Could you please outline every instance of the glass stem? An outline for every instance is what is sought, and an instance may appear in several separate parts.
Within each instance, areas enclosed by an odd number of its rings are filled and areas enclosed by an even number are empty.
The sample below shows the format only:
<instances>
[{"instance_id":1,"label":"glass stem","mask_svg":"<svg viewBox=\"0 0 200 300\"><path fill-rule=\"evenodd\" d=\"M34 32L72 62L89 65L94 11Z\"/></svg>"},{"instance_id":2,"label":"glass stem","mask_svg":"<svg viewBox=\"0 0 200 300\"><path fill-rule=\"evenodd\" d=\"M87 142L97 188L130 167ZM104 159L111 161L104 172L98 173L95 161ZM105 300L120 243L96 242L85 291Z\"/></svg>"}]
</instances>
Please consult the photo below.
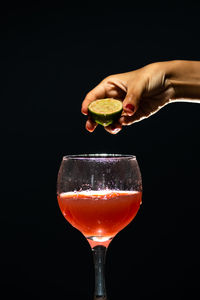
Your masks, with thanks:
<instances>
[{"instance_id":1,"label":"glass stem","mask_svg":"<svg viewBox=\"0 0 200 300\"><path fill-rule=\"evenodd\" d=\"M99 300L104 300L108 299L106 297L105 278L105 261L106 251L106 247L102 246L96 246L91 250L93 250L93 254L95 273L95 283L94 300L98 299Z\"/></svg>"}]
</instances>

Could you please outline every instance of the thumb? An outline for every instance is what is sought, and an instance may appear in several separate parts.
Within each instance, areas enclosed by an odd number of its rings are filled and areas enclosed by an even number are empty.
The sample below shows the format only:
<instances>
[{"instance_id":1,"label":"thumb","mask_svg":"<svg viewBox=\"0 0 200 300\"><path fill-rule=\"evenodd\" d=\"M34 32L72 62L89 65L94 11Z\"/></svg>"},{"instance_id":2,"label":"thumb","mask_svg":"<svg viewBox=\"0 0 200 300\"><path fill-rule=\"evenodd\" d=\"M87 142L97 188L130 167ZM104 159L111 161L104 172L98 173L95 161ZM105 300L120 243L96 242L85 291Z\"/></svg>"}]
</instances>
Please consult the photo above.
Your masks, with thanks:
<instances>
[{"instance_id":1,"label":"thumb","mask_svg":"<svg viewBox=\"0 0 200 300\"><path fill-rule=\"evenodd\" d=\"M141 98L142 92L142 90L138 89L139 90L133 89L129 89L131 90L128 90L127 94L123 102L123 105L124 115L132 116L137 110L139 106L139 103Z\"/></svg>"}]
</instances>

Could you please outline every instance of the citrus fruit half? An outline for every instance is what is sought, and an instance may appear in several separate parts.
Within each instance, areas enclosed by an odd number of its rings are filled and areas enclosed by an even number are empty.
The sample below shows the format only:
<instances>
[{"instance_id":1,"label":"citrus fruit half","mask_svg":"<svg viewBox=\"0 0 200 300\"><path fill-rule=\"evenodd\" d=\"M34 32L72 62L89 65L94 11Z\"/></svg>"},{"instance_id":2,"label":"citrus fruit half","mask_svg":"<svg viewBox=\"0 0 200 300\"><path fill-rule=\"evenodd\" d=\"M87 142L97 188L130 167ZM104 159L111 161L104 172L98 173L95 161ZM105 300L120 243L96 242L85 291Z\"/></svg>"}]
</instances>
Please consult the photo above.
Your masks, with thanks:
<instances>
[{"instance_id":1,"label":"citrus fruit half","mask_svg":"<svg viewBox=\"0 0 200 300\"><path fill-rule=\"evenodd\" d=\"M94 101L89 104L88 109L89 115L91 116L92 120L99 124L103 126L107 126L111 124L115 121L121 116L122 110L122 101L116 99L110 98L107 98L103 99L99 99Z\"/></svg>"}]
</instances>

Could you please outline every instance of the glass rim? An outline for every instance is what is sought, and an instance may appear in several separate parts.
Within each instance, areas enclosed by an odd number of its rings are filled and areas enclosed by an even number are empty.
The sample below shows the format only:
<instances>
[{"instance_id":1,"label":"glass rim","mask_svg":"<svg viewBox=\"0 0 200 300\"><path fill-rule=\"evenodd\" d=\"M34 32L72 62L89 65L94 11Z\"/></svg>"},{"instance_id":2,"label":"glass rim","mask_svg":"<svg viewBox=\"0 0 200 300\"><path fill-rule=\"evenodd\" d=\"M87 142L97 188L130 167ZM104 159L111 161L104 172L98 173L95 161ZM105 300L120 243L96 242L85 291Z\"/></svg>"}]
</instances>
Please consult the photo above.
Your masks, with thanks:
<instances>
[{"instance_id":1,"label":"glass rim","mask_svg":"<svg viewBox=\"0 0 200 300\"><path fill-rule=\"evenodd\" d=\"M99 153L95 154L81 154L67 155L63 156L63 160L73 159L82 160L82 159L84 160L89 159L87 160L104 159L113 159L111 160L120 159L135 159L136 161L136 157L135 155L127 154L114 154L102 153Z\"/></svg>"}]
</instances>

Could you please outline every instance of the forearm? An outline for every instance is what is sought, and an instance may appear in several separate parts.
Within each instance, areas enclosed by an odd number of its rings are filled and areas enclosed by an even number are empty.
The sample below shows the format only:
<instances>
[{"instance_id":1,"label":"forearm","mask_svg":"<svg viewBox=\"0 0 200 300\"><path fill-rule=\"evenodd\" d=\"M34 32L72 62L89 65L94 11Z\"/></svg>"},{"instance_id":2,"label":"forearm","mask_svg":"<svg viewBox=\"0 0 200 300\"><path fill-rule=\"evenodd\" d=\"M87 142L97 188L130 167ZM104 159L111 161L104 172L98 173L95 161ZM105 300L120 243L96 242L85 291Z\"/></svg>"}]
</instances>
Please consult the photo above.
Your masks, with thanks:
<instances>
[{"instance_id":1,"label":"forearm","mask_svg":"<svg viewBox=\"0 0 200 300\"><path fill-rule=\"evenodd\" d=\"M173 101L184 101L199 102L200 104L200 61L195 61L175 60L177 61L164 62L165 65L166 63L166 79L170 85L174 88L174 95L173 99L170 100Z\"/></svg>"}]
</instances>

